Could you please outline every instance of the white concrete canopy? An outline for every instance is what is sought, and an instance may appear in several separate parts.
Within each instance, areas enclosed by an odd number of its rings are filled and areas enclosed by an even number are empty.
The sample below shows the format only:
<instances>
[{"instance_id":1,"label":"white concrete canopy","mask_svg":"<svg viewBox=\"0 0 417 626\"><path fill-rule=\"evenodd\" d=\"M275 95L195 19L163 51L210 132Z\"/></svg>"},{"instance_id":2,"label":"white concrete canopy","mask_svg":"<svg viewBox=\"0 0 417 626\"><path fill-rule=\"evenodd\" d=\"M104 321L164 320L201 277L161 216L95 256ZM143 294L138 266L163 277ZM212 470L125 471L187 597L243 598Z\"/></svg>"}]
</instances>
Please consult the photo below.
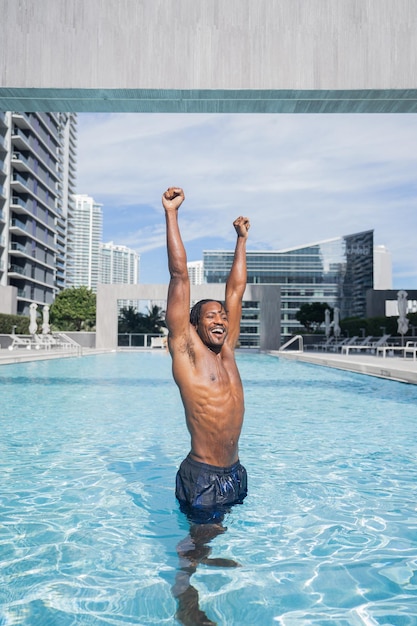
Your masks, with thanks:
<instances>
[{"instance_id":1,"label":"white concrete canopy","mask_svg":"<svg viewBox=\"0 0 417 626\"><path fill-rule=\"evenodd\" d=\"M96 339L96 348L116 351L118 344L118 315L117 304L118 300L149 300L162 301L167 299L168 285L115 285L99 284L97 290ZM278 349L280 345L281 326L280 321L280 287L276 285L247 285L243 300L256 301L260 303L260 350L271 350ZM191 286L191 298L194 302L204 298L211 298L222 301L224 300L225 284L204 284Z\"/></svg>"},{"instance_id":2,"label":"white concrete canopy","mask_svg":"<svg viewBox=\"0 0 417 626\"><path fill-rule=\"evenodd\" d=\"M417 33L416 0L0 0L0 110L9 111L240 113L417 113ZM117 343L117 326L114 316L117 299L148 299L152 296L112 295L103 286L98 291L98 347L115 347ZM263 313L266 326L271 323L269 337L275 337L272 306L268 304ZM264 295L277 286L251 286L247 289L260 289ZM265 296L265 303L274 299Z\"/></svg>"},{"instance_id":3,"label":"white concrete canopy","mask_svg":"<svg viewBox=\"0 0 417 626\"><path fill-rule=\"evenodd\" d=\"M120 0L0 0L0 110L43 111L84 111L300 113L404 113L417 112L417 25L415 0Z\"/></svg>"}]
</instances>

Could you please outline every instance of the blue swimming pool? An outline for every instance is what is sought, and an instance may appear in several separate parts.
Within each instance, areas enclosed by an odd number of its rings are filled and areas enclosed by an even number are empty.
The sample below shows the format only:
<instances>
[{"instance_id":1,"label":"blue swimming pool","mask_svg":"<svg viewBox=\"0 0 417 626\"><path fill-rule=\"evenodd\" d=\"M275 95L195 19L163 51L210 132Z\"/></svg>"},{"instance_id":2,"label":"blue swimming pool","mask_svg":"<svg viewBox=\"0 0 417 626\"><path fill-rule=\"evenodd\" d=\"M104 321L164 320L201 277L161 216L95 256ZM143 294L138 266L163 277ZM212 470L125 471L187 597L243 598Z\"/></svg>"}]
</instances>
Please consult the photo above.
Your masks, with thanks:
<instances>
[{"instance_id":1,"label":"blue swimming pool","mask_svg":"<svg viewBox=\"0 0 417 626\"><path fill-rule=\"evenodd\" d=\"M373 625L417 625L417 387L253 354L239 354L238 359L246 393L246 415L239 456L249 472L249 494L243 505L235 507L224 522L228 530L211 541L212 557L234 559L241 567L223 568L200 565L192 578L200 599L200 607L214 623L230 626ZM176 470L190 445L178 392L171 378L169 357L164 353L122 353L0 367L0 625L82 626L175 624L176 602L171 592L178 570L177 544L187 536L189 525L178 509L173 489Z\"/></svg>"}]
</instances>

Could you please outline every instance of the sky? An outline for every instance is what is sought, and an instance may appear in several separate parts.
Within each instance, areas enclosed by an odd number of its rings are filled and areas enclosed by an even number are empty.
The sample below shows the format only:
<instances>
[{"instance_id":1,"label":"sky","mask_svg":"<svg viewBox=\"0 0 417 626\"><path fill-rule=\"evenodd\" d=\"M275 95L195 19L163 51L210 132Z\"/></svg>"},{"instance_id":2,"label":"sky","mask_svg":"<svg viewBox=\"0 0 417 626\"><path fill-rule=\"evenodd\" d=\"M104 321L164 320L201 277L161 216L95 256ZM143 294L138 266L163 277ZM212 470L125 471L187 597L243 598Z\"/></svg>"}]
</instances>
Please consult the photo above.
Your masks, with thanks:
<instances>
[{"instance_id":1,"label":"sky","mask_svg":"<svg viewBox=\"0 0 417 626\"><path fill-rule=\"evenodd\" d=\"M234 249L235 233L232 222L239 215L249 216L251 223L247 250L279 250L373 229L375 245L385 245L393 257L393 289L417 289L417 114L294 115L274 114L78 114L77 192L89 195L103 205L103 241L127 246L140 253L140 283L167 283L169 279L165 246L165 226L161 195L170 185L184 188L185 200L180 209L179 222L189 261L202 260L203 250Z\"/></svg>"}]
</instances>

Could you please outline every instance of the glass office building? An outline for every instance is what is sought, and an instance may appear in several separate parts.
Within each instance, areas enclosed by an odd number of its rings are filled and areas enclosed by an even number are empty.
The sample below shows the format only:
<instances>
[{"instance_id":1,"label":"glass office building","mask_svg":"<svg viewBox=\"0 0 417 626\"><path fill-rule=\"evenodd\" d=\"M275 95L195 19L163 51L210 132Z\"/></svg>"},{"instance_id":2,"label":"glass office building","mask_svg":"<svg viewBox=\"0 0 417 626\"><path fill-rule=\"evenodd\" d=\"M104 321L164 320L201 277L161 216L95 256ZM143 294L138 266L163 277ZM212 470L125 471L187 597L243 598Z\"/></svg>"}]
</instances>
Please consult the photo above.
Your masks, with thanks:
<instances>
[{"instance_id":1,"label":"glass office building","mask_svg":"<svg viewBox=\"0 0 417 626\"><path fill-rule=\"evenodd\" d=\"M248 283L277 284L281 287L281 314L282 336L297 333L301 328L295 317L302 304L314 302L325 302L332 307L339 306L341 318L366 316L366 291L373 288L373 231L369 230L300 247L277 251L247 251ZM204 274L207 283L224 283L229 273L233 258L233 251L204 251ZM256 309L255 304L251 311L252 325L245 321L245 311L243 312L242 331L247 324L255 330L256 322L253 316Z\"/></svg>"}]
</instances>

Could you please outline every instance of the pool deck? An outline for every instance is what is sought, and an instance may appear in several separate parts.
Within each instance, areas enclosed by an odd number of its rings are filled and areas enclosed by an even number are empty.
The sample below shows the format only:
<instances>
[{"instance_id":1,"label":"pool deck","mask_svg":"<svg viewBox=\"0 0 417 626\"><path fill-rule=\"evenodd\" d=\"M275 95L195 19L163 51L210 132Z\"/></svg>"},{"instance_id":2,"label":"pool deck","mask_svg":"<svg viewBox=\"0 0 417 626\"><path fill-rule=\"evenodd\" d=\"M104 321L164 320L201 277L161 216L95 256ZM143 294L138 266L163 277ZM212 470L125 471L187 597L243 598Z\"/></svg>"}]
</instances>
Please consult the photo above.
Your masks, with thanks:
<instances>
[{"instance_id":1,"label":"pool deck","mask_svg":"<svg viewBox=\"0 0 417 626\"><path fill-rule=\"evenodd\" d=\"M411 384L417 384L417 360L409 358L390 356L383 357L370 354L366 355L362 354L333 354L320 352L308 351L301 352L297 351L268 351L268 354L281 358L298 361L311 364L334 368L357 373L364 374Z\"/></svg>"},{"instance_id":2,"label":"pool deck","mask_svg":"<svg viewBox=\"0 0 417 626\"><path fill-rule=\"evenodd\" d=\"M0 366L3 365L18 363L67 358L77 358L89 355L109 352L106 350L99 350L91 348L80 348L78 349L51 349L29 350L22 348L18 348L14 350L2 349L0 351Z\"/></svg>"}]
</instances>

